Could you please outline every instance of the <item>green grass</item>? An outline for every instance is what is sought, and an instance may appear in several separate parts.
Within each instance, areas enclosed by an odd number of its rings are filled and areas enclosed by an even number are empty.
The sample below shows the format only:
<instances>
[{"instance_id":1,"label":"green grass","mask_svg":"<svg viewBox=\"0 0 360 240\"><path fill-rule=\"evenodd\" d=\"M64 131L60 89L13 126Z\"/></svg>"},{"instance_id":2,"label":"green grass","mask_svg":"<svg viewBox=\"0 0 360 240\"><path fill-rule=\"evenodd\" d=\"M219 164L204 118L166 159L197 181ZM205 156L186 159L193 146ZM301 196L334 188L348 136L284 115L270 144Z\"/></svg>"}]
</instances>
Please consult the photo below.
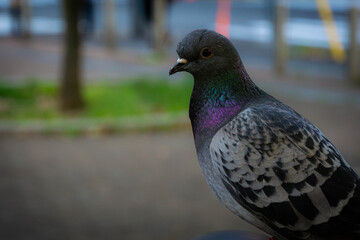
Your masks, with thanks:
<instances>
[{"instance_id":1,"label":"green grass","mask_svg":"<svg viewBox=\"0 0 360 240\"><path fill-rule=\"evenodd\" d=\"M149 79L139 78L124 80L117 83L107 83L103 82L85 86L83 90L83 94L86 104L86 108L75 116L80 117L99 118L106 117L111 117L132 116L148 114L163 113L183 111L187 109L191 92L192 83L189 79L180 81L171 81L167 79ZM13 86L0 83L0 119L15 119L19 120L26 119L51 119L68 117L58 110L58 89L54 84L46 83L43 81L36 81L23 85L17 86Z\"/></svg>"}]
</instances>

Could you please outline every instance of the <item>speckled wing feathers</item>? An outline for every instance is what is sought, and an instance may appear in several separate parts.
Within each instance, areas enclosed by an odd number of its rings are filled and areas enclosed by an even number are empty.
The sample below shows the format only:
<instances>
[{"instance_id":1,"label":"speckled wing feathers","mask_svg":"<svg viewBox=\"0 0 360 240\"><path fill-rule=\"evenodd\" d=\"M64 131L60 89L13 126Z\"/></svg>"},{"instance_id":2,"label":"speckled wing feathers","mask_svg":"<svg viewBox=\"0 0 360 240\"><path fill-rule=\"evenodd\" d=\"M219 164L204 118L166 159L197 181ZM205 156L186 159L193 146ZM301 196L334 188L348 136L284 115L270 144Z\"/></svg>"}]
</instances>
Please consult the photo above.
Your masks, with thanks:
<instances>
[{"instance_id":1,"label":"speckled wing feathers","mask_svg":"<svg viewBox=\"0 0 360 240\"><path fill-rule=\"evenodd\" d=\"M224 184L232 195L240 204L284 236L293 239L309 239L314 231L320 231L322 226L336 218L353 197L355 192L358 196L357 177L334 147L315 126L291 109L279 102L271 102L271 104L255 104L242 111L239 115L219 130L213 138L210 145L210 155L215 170L219 172ZM352 223L351 230L360 227L358 220ZM346 219L339 220L341 224L350 220ZM357 206L354 210L360 212ZM326 235L327 233L320 232L319 234Z\"/></svg>"}]
</instances>

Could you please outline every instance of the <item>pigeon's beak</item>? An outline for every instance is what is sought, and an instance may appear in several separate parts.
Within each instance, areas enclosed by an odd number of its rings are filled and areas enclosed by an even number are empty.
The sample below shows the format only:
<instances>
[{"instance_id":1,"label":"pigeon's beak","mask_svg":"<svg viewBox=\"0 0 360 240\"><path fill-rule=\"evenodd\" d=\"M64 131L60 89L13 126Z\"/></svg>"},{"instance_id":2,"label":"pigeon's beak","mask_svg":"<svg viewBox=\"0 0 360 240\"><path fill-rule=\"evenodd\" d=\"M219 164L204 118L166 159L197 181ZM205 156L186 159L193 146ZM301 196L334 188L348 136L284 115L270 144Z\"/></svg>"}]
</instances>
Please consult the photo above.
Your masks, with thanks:
<instances>
[{"instance_id":1,"label":"pigeon's beak","mask_svg":"<svg viewBox=\"0 0 360 240\"><path fill-rule=\"evenodd\" d=\"M177 61L178 62L174 65L173 65L169 71L169 75L171 75L175 73L180 71L184 71L184 67L188 62L189 61L183 58L178 58Z\"/></svg>"}]
</instances>

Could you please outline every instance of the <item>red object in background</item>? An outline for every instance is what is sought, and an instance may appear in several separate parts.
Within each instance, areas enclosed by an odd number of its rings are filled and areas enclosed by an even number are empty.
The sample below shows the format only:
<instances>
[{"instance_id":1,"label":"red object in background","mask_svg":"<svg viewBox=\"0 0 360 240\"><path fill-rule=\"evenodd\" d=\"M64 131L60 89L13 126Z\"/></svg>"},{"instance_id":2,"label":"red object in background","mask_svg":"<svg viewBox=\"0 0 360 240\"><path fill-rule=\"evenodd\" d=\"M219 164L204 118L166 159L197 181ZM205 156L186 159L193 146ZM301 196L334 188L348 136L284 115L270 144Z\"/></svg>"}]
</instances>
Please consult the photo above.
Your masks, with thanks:
<instances>
[{"instance_id":1,"label":"red object in background","mask_svg":"<svg viewBox=\"0 0 360 240\"><path fill-rule=\"evenodd\" d=\"M229 38L230 29L231 13L231 6L232 0L218 0L217 3L217 8L215 26L215 31Z\"/></svg>"}]
</instances>

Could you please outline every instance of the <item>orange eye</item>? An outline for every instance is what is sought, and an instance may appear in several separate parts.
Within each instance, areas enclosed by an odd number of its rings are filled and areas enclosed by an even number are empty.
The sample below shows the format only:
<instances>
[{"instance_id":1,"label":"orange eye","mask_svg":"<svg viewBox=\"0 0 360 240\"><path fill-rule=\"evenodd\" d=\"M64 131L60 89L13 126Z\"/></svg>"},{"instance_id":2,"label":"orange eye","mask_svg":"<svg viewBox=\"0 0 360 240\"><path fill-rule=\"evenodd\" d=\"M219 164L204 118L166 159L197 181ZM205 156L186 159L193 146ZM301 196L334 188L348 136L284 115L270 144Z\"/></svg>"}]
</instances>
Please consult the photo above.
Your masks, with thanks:
<instances>
[{"instance_id":1,"label":"orange eye","mask_svg":"<svg viewBox=\"0 0 360 240\"><path fill-rule=\"evenodd\" d=\"M213 56L214 56L213 52L210 50L212 49L210 49L206 47L207 48L204 48L202 49L200 54L201 58L206 59L208 59L212 57Z\"/></svg>"}]
</instances>

